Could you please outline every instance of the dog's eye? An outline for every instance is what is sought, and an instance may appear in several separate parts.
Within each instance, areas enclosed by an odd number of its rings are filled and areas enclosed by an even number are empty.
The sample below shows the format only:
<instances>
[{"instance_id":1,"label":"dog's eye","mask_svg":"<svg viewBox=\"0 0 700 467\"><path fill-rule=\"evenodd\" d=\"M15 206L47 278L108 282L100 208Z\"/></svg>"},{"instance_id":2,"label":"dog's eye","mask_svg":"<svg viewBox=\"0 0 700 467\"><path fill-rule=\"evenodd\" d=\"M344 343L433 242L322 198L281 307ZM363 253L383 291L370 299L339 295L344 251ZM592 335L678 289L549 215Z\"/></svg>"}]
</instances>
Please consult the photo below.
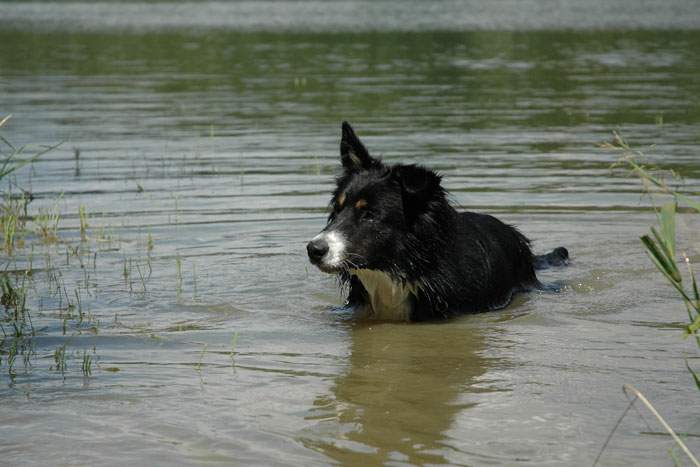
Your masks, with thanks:
<instances>
[{"instance_id":1,"label":"dog's eye","mask_svg":"<svg viewBox=\"0 0 700 467\"><path fill-rule=\"evenodd\" d=\"M333 208L328 215L327 222L328 223L332 222L336 217L337 216L337 212L335 211L335 207L333 207Z\"/></svg>"},{"instance_id":2,"label":"dog's eye","mask_svg":"<svg viewBox=\"0 0 700 467\"><path fill-rule=\"evenodd\" d=\"M368 209L361 209L363 210L359 210L359 219L362 220L373 220L375 217L375 213L372 211Z\"/></svg>"}]
</instances>

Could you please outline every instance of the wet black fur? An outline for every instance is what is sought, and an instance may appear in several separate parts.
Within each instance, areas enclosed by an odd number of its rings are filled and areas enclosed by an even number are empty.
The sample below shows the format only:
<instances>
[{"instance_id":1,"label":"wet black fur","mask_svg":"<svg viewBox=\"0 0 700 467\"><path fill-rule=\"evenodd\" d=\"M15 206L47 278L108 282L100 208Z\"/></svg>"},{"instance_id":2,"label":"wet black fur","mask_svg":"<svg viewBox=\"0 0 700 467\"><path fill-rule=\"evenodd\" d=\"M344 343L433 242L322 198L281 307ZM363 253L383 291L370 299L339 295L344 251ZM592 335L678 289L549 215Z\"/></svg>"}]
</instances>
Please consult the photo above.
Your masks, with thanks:
<instances>
[{"instance_id":1,"label":"wet black fur","mask_svg":"<svg viewBox=\"0 0 700 467\"><path fill-rule=\"evenodd\" d=\"M533 256L528 239L514 227L502 222L493 216L471 212L458 212L451 206L441 185L441 177L433 171L418 165L386 164L371 156L347 122L343 122L341 146L342 173L338 178L331 205L333 209L326 228L341 231L347 239L350 255L338 272L342 282L349 286L348 305L357 306L367 304L367 293L358 278L349 273L350 268L379 270L389 274L394 280L418 284L418 292L413 297L412 321L447 318L456 314L490 310L507 306L515 292L541 288L534 269L567 263L568 253L565 248L558 248L547 255ZM366 201L366 207L359 209L355 206L359 199ZM342 193L346 199L341 207L337 200Z\"/></svg>"}]
</instances>

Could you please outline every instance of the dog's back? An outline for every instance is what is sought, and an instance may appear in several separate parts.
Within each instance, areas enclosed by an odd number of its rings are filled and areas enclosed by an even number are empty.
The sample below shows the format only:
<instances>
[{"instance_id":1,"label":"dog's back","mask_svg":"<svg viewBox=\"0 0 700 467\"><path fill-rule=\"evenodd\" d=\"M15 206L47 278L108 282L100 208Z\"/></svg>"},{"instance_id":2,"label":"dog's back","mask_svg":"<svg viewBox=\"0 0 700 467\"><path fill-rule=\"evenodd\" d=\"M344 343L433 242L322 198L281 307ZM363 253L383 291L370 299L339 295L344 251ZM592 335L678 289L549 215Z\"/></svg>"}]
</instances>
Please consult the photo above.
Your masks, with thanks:
<instances>
[{"instance_id":1,"label":"dog's back","mask_svg":"<svg viewBox=\"0 0 700 467\"><path fill-rule=\"evenodd\" d=\"M443 296L446 302L441 309L427 304L418 304L412 317L416 321L467 312L482 311L504 307L509 303L514 292L532 289L539 286L533 266L533 256L527 238L516 229L489 215L470 212L455 213L456 220L451 240L444 250L435 252L434 263L442 265L431 274L434 277L426 277L421 281L439 284L449 284L444 290Z\"/></svg>"}]
</instances>

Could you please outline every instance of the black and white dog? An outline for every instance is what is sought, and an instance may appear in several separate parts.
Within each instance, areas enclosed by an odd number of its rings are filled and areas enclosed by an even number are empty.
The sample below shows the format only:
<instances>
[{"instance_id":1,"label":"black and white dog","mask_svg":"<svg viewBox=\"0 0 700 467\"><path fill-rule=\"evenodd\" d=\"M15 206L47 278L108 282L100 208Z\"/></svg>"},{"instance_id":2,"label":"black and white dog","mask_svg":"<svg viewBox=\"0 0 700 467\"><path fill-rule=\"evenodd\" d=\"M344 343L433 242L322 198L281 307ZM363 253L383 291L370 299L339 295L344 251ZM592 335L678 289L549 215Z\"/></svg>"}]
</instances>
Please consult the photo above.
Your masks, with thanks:
<instances>
[{"instance_id":1,"label":"black and white dog","mask_svg":"<svg viewBox=\"0 0 700 467\"><path fill-rule=\"evenodd\" d=\"M338 274L342 283L349 286L348 304L368 318L383 320L404 320L419 321L445 318L463 313L483 311L505 307L515 292L543 287L535 275L535 269L567 263L568 253L563 246L543 256L533 256L527 238L516 229L489 215L470 212L458 213L448 202L438 174L419 165L388 165L372 157L347 122L343 122L340 149L343 172L337 179L337 186L330 204L332 209L325 229L307 244L307 251L311 262L324 272Z\"/></svg>"}]
</instances>

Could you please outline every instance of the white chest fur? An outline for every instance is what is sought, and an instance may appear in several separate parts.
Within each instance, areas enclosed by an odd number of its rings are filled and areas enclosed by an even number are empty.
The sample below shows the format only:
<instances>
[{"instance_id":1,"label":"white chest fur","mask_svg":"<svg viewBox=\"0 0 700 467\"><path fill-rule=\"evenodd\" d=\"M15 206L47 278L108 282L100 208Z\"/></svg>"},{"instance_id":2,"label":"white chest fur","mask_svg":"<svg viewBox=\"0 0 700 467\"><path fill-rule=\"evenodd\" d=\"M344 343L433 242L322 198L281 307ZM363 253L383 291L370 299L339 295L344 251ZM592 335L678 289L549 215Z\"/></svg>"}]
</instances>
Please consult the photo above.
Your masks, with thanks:
<instances>
[{"instance_id":1,"label":"white chest fur","mask_svg":"<svg viewBox=\"0 0 700 467\"><path fill-rule=\"evenodd\" d=\"M412 303L411 296L415 294L415 287L410 284L404 284L394 281L386 274L380 271L362 269L351 271L361 282L368 294L369 298L368 309L364 310L368 318L380 320L403 321L409 320L412 309Z\"/></svg>"}]
</instances>

